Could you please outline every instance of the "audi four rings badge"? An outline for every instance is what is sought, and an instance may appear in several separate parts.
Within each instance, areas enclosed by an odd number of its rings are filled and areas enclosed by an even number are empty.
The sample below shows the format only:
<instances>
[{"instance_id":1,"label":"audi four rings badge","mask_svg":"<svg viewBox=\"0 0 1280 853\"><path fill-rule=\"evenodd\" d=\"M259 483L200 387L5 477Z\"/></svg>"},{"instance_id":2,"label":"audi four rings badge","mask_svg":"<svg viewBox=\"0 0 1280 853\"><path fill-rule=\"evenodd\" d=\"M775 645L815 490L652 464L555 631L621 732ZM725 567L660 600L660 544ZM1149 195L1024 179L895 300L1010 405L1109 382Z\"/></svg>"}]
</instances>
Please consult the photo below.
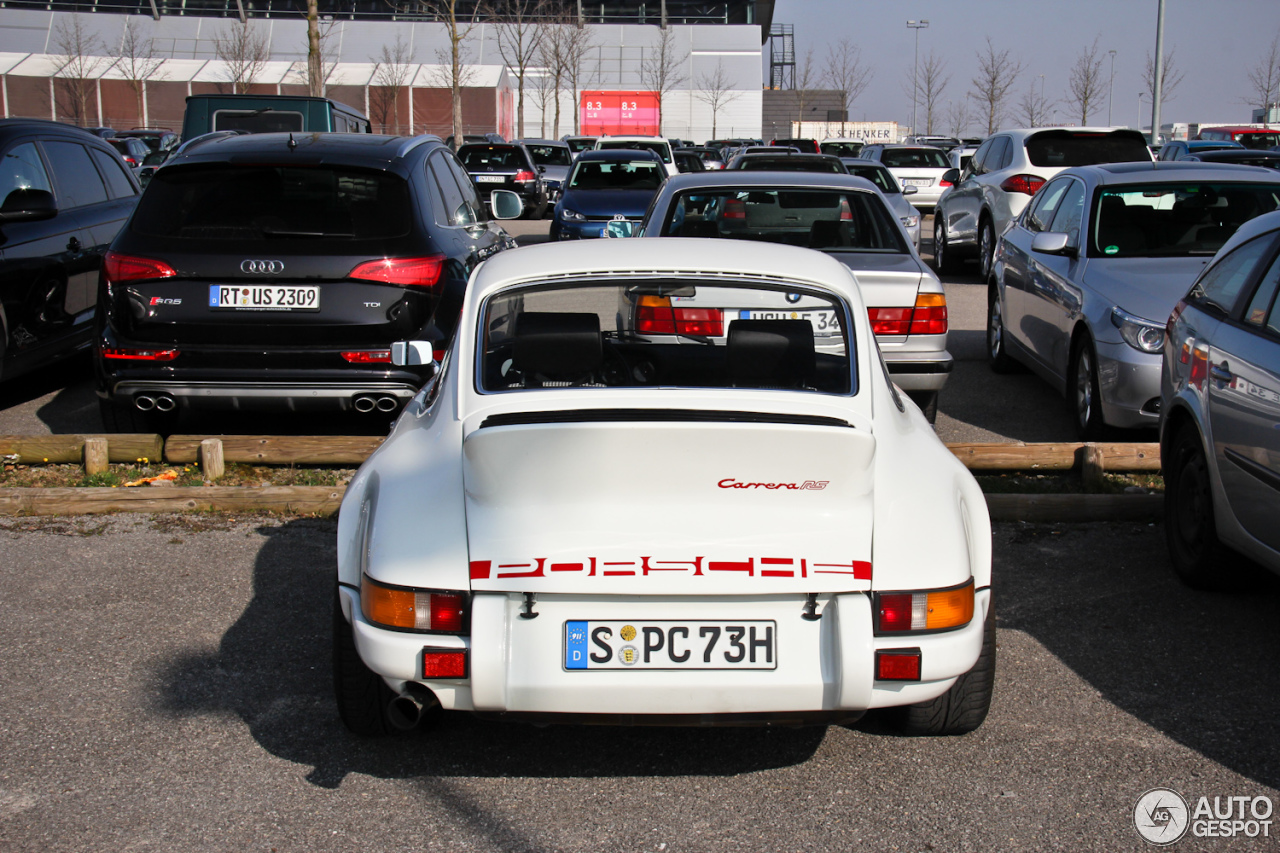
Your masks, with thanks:
<instances>
[{"instance_id":1,"label":"audi four rings badge","mask_svg":"<svg viewBox=\"0 0 1280 853\"><path fill-rule=\"evenodd\" d=\"M282 272L284 268L284 262L277 260L244 260L240 265L241 271L248 274L278 274Z\"/></svg>"}]
</instances>

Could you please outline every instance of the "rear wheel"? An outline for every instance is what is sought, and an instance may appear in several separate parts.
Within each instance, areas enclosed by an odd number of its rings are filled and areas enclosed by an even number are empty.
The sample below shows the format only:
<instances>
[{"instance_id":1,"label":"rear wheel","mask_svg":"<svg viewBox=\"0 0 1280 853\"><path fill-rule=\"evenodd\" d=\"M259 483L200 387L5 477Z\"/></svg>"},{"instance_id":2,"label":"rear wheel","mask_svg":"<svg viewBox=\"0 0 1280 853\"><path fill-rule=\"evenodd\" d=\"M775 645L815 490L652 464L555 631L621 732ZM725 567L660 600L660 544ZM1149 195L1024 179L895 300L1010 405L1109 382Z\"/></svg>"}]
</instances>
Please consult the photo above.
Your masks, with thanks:
<instances>
[{"instance_id":1,"label":"rear wheel","mask_svg":"<svg viewBox=\"0 0 1280 853\"><path fill-rule=\"evenodd\" d=\"M1170 559L1176 574L1188 586L1198 589L1220 589L1230 585L1232 578L1228 569L1230 553L1219 541L1216 532L1210 472L1199 434L1192 426L1183 426L1174 438L1169 459L1164 460L1166 483L1164 506L1164 527Z\"/></svg>"},{"instance_id":2,"label":"rear wheel","mask_svg":"<svg viewBox=\"0 0 1280 853\"><path fill-rule=\"evenodd\" d=\"M356 648L351 626L343 616L339 593L335 592L333 607L332 661L334 689L340 717L349 730L357 734L367 736L385 736L398 732L387 720L386 710L394 695L383 679L367 667L361 659Z\"/></svg>"},{"instance_id":3,"label":"rear wheel","mask_svg":"<svg viewBox=\"0 0 1280 853\"><path fill-rule=\"evenodd\" d=\"M992 371L998 374L1006 374L1016 371L1017 363L1007 354L1005 344L1005 330L1003 324L1003 314L997 285L993 282L988 287L988 317L986 341L987 345L988 361Z\"/></svg>"},{"instance_id":4,"label":"rear wheel","mask_svg":"<svg viewBox=\"0 0 1280 853\"><path fill-rule=\"evenodd\" d=\"M933 700L892 709L888 718L901 733L909 735L959 735L975 730L984 722L989 710L994 688L996 653L996 633L993 607L988 609L984 624L982 647L977 661L971 670L960 676L947 692Z\"/></svg>"}]
</instances>

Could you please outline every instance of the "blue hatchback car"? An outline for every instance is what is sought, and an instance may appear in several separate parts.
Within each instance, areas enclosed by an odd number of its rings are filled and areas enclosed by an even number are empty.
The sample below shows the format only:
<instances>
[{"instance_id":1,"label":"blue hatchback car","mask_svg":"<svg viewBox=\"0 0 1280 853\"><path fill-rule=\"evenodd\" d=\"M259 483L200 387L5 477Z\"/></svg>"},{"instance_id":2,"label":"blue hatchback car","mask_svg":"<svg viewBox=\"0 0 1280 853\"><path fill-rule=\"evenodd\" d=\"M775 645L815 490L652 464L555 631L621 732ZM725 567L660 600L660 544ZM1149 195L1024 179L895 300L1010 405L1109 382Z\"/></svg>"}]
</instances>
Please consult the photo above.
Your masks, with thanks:
<instances>
[{"instance_id":1,"label":"blue hatchback car","mask_svg":"<svg viewBox=\"0 0 1280 853\"><path fill-rule=\"evenodd\" d=\"M583 151L575 160L560 199L556 204L550 234L551 241L602 237L608 221L625 220L639 225L651 201L667 177L665 165L653 151L625 149Z\"/></svg>"}]
</instances>

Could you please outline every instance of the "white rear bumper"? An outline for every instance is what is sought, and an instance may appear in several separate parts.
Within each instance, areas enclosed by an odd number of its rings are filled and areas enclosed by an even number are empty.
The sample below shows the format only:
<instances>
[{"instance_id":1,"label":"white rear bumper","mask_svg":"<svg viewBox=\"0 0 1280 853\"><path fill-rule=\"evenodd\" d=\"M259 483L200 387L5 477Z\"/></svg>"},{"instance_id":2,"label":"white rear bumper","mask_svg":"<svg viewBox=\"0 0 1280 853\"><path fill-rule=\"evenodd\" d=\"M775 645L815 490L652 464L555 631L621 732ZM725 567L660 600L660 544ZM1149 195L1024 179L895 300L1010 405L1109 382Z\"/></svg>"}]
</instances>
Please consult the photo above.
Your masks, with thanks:
<instances>
[{"instance_id":1,"label":"white rear bumper","mask_svg":"<svg viewBox=\"0 0 1280 853\"><path fill-rule=\"evenodd\" d=\"M357 594L345 586L341 593L350 600L356 642L361 658L397 692L409 681L421 683L434 692L445 709L499 713L625 715L715 715L858 711L920 702L940 695L975 664L981 648L983 620L990 604L990 590L976 592L974 618L965 628L936 634L892 637L873 637L870 597L857 593L819 597L819 621L802 619L803 596L760 596L735 599L661 598L549 595L536 600L537 619L520 619L523 600L517 594L483 593L473 597L470 638L389 631L372 626L361 616ZM565 622L579 620L774 620L777 625L777 668L773 670L665 671L568 671L563 667ZM921 682L876 682L873 669L876 649L920 648L922 656ZM468 679L423 681L419 668L423 648L469 648Z\"/></svg>"}]
</instances>

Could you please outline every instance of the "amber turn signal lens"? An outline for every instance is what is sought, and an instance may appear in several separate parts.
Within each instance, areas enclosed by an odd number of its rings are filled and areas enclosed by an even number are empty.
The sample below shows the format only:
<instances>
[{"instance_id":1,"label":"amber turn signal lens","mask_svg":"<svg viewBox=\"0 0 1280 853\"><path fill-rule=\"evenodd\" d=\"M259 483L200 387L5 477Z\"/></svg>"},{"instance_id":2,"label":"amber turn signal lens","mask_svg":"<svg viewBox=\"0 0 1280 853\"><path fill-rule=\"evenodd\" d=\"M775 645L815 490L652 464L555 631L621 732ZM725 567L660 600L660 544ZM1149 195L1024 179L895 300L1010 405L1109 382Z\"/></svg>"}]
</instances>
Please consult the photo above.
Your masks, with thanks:
<instances>
[{"instance_id":1,"label":"amber turn signal lens","mask_svg":"<svg viewBox=\"0 0 1280 853\"><path fill-rule=\"evenodd\" d=\"M393 628L414 629L416 625L416 611L415 602L416 594L413 590L390 588L374 582L366 576L362 578L361 601L363 614L367 620L375 624Z\"/></svg>"},{"instance_id":2,"label":"amber turn signal lens","mask_svg":"<svg viewBox=\"0 0 1280 853\"><path fill-rule=\"evenodd\" d=\"M926 629L931 630L951 628L967 624L972 620L974 609L974 589L971 583L959 589L927 593L927 606Z\"/></svg>"}]
</instances>

